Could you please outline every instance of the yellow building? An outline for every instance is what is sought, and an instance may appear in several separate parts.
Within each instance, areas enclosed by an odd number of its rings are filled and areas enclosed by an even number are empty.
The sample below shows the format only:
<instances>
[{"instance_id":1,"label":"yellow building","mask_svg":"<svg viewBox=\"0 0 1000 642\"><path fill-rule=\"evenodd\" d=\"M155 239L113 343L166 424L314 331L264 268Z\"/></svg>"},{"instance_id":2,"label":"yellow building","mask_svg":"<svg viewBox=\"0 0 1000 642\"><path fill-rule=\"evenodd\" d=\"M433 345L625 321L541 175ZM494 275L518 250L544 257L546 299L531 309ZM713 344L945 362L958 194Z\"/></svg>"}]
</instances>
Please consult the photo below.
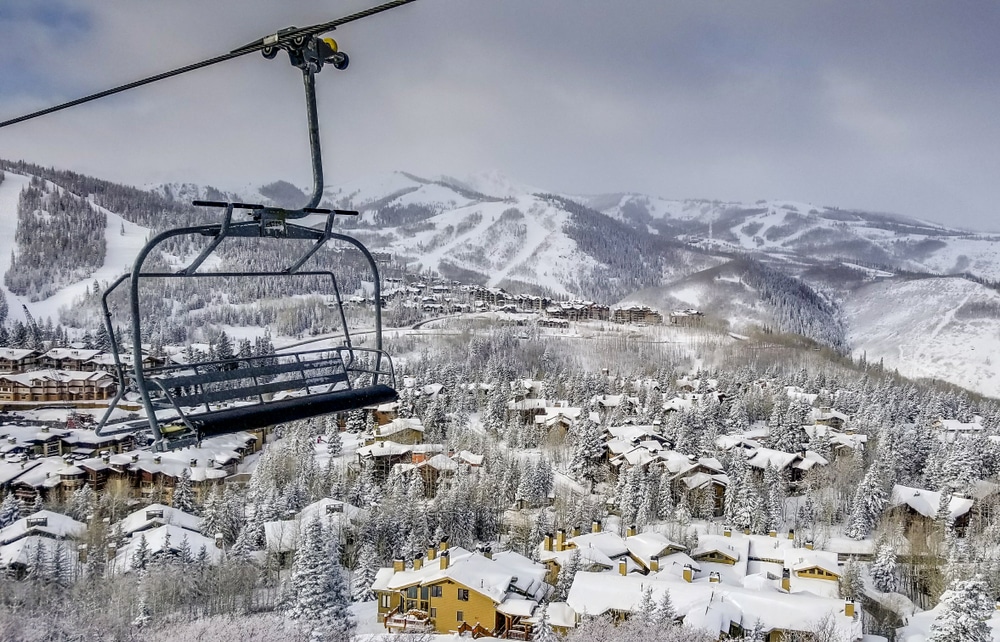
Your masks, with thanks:
<instances>
[{"instance_id":1,"label":"yellow building","mask_svg":"<svg viewBox=\"0 0 1000 642\"><path fill-rule=\"evenodd\" d=\"M513 552L498 553L495 557L487 553L471 552L459 547L450 548L444 540L438 547L429 547L426 554L408 564L403 560L396 560L393 567L380 569L372 588L378 598L378 618L389 631L431 631L442 633L457 631L473 631L501 638L530 639L530 620L538 603L551 592L551 586L545 582L546 570L544 566Z\"/></svg>"}]
</instances>

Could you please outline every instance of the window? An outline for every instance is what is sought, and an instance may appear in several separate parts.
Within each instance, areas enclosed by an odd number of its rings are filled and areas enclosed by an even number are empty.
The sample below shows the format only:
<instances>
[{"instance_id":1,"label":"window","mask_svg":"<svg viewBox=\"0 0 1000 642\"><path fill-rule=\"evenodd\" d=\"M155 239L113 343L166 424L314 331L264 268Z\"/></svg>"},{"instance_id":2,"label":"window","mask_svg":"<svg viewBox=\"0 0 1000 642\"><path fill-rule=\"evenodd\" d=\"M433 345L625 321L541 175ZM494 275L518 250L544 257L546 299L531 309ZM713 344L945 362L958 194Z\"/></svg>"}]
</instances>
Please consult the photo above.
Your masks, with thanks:
<instances>
[{"instance_id":1,"label":"window","mask_svg":"<svg viewBox=\"0 0 1000 642\"><path fill-rule=\"evenodd\" d=\"M442 597L442 588L439 584L434 586L430 587L431 593L431 597Z\"/></svg>"},{"instance_id":2,"label":"window","mask_svg":"<svg viewBox=\"0 0 1000 642\"><path fill-rule=\"evenodd\" d=\"M469 590L460 588L458 590L458 600L463 601L469 601Z\"/></svg>"},{"instance_id":3,"label":"window","mask_svg":"<svg viewBox=\"0 0 1000 642\"><path fill-rule=\"evenodd\" d=\"M380 604L381 608L385 609L389 608L391 604L390 599L391 599L389 595L380 595Z\"/></svg>"},{"instance_id":4,"label":"window","mask_svg":"<svg viewBox=\"0 0 1000 642\"><path fill-rule=\"evenodd\" d=\"M427 587L421 587L420 590L420 599L426 601L428 598L429 588Z\"/></svg>"},{"instance_id":5,"label":"window","mask_svg":"<svg viewBox=\"0 0 1000 642\"><path fill-rule=\"evenodd\" d=\"M413 599L417 598L418 586L414 586L406 589L406 597Z\"/></svg>"},{"instance_id":6,"label":"window","mask_svg":"<svg viewBox=\"0 0 1000 642\"><path fill-rule=\"evenodd\" d=\"M429 616L432 618L436 618L437 614L437 609L433 607L429 609Z\"/></svg>"},{"instance_id":7,"label":"window","mask_svg":"<svg viewBox=\"0 0 1000 642\"><path fill-rule=\"evenodd\" d=\"M464 622L464 612L462 611L457 611L456 618L456 619L459 623Z\"/></svg>"}]
</instances>

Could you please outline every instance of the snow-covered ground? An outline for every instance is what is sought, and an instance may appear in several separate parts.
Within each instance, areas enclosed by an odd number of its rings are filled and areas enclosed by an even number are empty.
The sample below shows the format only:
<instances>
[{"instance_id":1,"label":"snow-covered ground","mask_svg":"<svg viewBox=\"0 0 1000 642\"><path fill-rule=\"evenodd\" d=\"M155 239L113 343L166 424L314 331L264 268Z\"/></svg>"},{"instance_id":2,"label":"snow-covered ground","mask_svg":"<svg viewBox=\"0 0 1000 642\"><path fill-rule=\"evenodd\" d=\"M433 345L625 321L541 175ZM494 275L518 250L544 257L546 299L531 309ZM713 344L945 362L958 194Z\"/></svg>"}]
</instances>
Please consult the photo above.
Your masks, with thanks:
<instances>
[{"instance_id":1,"label":"snow-covered ground","mask_svg":"<svg viewBox=\"0 0 1000 642\"><path fill-rule=\"evenodd\" d=\"M981 285L959 278L933 278L909 280L896 279L864 286L844 304L849 343L856 357L864 354L869 362L883 361L887 368L898 368L903 376L939 378L989 396L1000 396L1000 320L996 311L1000 309L1000 294Z\"/></svg>"},{"instance_id":2,"label":"snow-covered ground","mask_svg":"<svg viewBox=\"0 0 1000 642\"><path fill-rule=\"evenodd\" d=\"M107 220L105 231L106 254L104 264L88 277L61 289L54 295L41 301L31 302L10 292L3 283L0 287L7 298L12 318L24 319L22 304L27 305L33 317L39 321L49 318L58 323L60 308L71 306L74 300L82 295L95 280L102 283L112 281L130 270L135 258L149 236L149 230L124 220L119 215L99 207L106 214ZM17 226L17 206L21 190L30 183L28 177L7 172L5 180L0 185L0 270L5 274L10 268L10 258L16 246L15 237Z\"/></svg>"}]
</instances>

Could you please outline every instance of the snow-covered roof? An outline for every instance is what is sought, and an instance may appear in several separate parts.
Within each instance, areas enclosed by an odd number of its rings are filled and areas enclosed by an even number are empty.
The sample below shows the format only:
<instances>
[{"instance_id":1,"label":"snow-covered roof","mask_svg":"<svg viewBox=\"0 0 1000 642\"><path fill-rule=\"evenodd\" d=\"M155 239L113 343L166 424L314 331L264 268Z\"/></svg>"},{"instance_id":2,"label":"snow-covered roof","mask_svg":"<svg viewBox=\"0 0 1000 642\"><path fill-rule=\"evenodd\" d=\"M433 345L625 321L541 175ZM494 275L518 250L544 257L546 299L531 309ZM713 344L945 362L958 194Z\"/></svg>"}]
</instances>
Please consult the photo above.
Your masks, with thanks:
<instances>
[{"instance_id":1,"label":"snow-covered roof","mask_svg":"<svg viewBox=\"0 0 1000 642\"><path fill-rule=\"evenodd\" d=\"M103 352L98 349L53 348L41 356L48 359L59 360L68 359L86 361L91 359Z\"/></svg>"},{"instance_id":2,"label":"snow-covered roof","mask_svg":"<svg viewBox=\"0 0 1000 642\"><path fill-rule=\"evenodd\" d=\"M0 544L8 544L30 535L41 535L52 538L78 537L83 535L87 525L62 514L47 510L42 510L17 520L0 530Z\"/></svg>"},{"instance_id":3,"label":"snow-covered roof","mask_svg":"<svg viewBox=\"0 0 1000 642\"><path fill-rule=\"evenodd\" d=\"M172 507L161 504L153 504L142 509L135 511L117 523L113 528L125 535L131 534L165 524L171 524L195 532L201 533L201 518Z\"/></svg>"},{"instance_id":4,"label":"snow-covered roof","mask_svg":"<svg viewBox=\"0 0 1000 642\"><path fill-rule=\"evenodd\" d=\"M517 617L530 617L534 612L538 605L536 601L525 599L508 599L496 607L497 611L506 615Z\"/></svg>"},{"instance_id":5,"label":"snow-covered roof","mask_svg":"<svg viewBox=\"0 0 1000 642\"><path fill-rule=\"evenodd\" d=\"M502 565L477 554L470 554L451 560L445 569L431 567L434 572L422 580L421 585L429 585L447 579L482 594L499 603L503 601L515 576L511 569L506 569Z\"/></svg>"},{"instance_id":6,"label":"snow-covered roof","mask_svg":"<svg viewBox=\"0 0 1000 642\"><path fill-rule=\"evenodd\" d=\"M538 560L544 562L553 561L561 567L566 565L574 554L579 554L580 568L588 568L599 567L607 569L615 569L616 562L609 557L598 548L588 546L583 548L566 548L561 551L545 551L543 542L537 546Z\"/></svg>"},{"instance_id":7,"label":"snow-covered roof","mask_svg":"<svg viewBox=\"0 0 1000 642\"><path fill-rule=\"evenodd\" d=\"M927 518L936 519L941 499L940 492L898 485L893 486L888 506L892 508L906 504L913 510ZM975 502L971 499L959 497L953 495L949 503L949 519L955 519L969 512Z\"/></svg>"},{"instance_id":8,"label":"snow-covered roof","mask_svg":"<svg viewBox=\"0 0 1000 642\"><path fill-rule=\"evenodd\" d=\"M7 348L0 348L0 359L11 361L20 361L32 355L38 355L37 351L29 349Z\"/></svg>"},{"instance_id":9,"label":"snow-covered roof","mask_svg":"<svg viewBox=\"0 0 1000 642\"><path fill-rule=\"evenodd\" d=\"M166 550L179 551L183 541L187 540L192 556L197 556L202 548L206 550L209 562L214 564L219 562L221 558L221 550L215 546L215 540L172 524L167 524L157 528L139 533L137 537L130 538L127 544L118 550L115 559L115 569L122 573L130 571L133 556L144 538L148 548L149 555Z\"/></svg>"},{"instance_id":10,"label":"snow-covered roof","mask_svg":"<svg viewBox=\"0 0 1000 642\"><path fill-rule=\"evenodd\" d=\"M473 466L481 466L484 459L483 455L476 454L466 450L462 450L452 456L454 460Z\"/></svg>"},{"instance_id":11,"label":"snow-covered roof","mask_svg":"<svg viewBox=\"0 0 1000 642\"><path fill-rule=\"evenodd\" d=\"M452 459L443 454L438 453L417 465L420 467L428 466L441 471L456 471L458 468L458 463Z\"/></svg>"},{"instance_id":12,"label":"snow-covered roof","mask_svg":"<svg viewBox=\"0 0 1000 642\"><path fill-rule=\"evenodd\" d=\"M49 553L56 544L51 538L31 535L7 544L0 546L0 569L13 565L28 566L31 562L35 552L39 546L44 546ZM77 549L75 545L65 545L64 549L70 561L74 564L77 556Z\"/></svg>"},{"instance_id":13,"label":"snow-covered roof","mask_svg":"<svg viewBox=\"0 0 1000 642\"><path fill-rule=\"evenodd\" d=\"M396 418L388 423L378 427L375 432L375 436L386 437L409 431L414 431L423 432L424 428L420 419L414 418Z\"/></svg>"},{"instance_id":14,"label":"snow-covered roof","mask_svg":"<svg viewBox=\"0 0 1000 642\"><path fill-rule=\"evenodd\" d=\"M49 457L23 462L19 464L11 462L0 468L0 484L6 477L6 483L15 484L23 484L37 489L48 488L54 488L62 482L59 473L66 465L65 461L57 457Z\"/></svg>"},{"instance_id":15,"label":"snow-covered roof","mask_svg":"<svg viewBox=\"0 0 1000 642\"><path fill-rule=\"evenodd\" d=\"M819 568L839 576L841 572L837 554L828 551L812 550L801 548L789 548L784 550L785 566L791 570L796 572L813 568Z\"/></svg>"},{"instance_id":16,"label":"snow-covered roof","mask_svg":"<svg viewBox=\"0 0 1000 642\"><path fill-rule=\"evenodd\" d=\"M360 457L402 456L413 451L413 446L401 444L390 440L384 440L357 449L356 454Z\"/></svg>"},{"instance_id":17,"label":"snow-covered roof","mask_svg":"<svg viewBox=\"0 0 1000 642\"><path fill-rule=\"evenodd\" d=\"M613 559L628 554L628 549L623 538L613 532L607 531L602 531L597 533L585 533L568 540L579 549L593 548L597 549L606 556Z\"/></svg>"},{"instance_id":18,"label":"snow-covered roof","mask_svg":"<svg viewBox=\"0 0 1000 642\"><path fill-rule=\"evenodd\" d=\"M609 611L634 612L641 602L645 591L650 590L655 604L665 591L669 591L676 611L683 617L686 624L728 634L732 621L749 627L759 620L766 631L813 631L816 621L831 613L838 634L846 640L857 641L862 637L861 619L844 615L845 603L841 600L822 597L806 592L785 593L776 589L776 583L761 583L760 587L748 588L744 586L709 582L707 578L688 582L669 575L645 576L627 576L579 571L569 592L567 603L576 613L598 615Z\"/></svg>"},{"instance_id":19,"label":"snow-covered roof","mask_svg":"<svg viewBox=\"0 0 1000 642\"><path fill-rule=\"evenodd\" d=\"M268 551L277 552L291 552L297 549L299 537L299 522L296 520L276 520L278 521L265 522L263 526L265 535L265 547Z\"/></svg>"},{"instance_id":20,"label":"snow-covered roof","mask_svg":"<svg viewBox=\"0 0 1000 642\"><path fill-rule=\"evenodd\" d=\"M625 538L625 544L629 553L638 560L648 569L652 556L663 556L671 553L685 550L684 546L670 540L660 533L654 532L646 532Z\"/></svg>"},{"instance_id":21,"label":"snow-covered roof","mask_svg":"<svg viewBox=\"0 0 1000 642\"><path fill-rule=\"evenodd\" d=\"M66 370L47 369L34 371L16 373L0 374L0 379L17 383L23 386L30 387L42 385L46 382L54 382L68 384L90 382L99 387L106 387L116 384L116 379L110 374L101 370L89 372Z\"/></svg>"}]
</instances>

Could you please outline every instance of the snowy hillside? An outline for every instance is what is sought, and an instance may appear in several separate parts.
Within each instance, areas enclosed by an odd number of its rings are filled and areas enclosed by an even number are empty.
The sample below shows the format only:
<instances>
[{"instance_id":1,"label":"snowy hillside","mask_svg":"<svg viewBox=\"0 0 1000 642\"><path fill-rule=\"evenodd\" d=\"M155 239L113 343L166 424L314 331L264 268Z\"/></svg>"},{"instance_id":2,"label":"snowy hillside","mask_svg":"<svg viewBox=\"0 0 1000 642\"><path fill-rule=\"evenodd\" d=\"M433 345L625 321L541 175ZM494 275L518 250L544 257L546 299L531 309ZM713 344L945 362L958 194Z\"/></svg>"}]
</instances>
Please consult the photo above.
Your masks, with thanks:
<instances>
[{"instance_id":1,"label":"snowy hillside","mask_svg":"<svg viewBox=\"0 0 1000 642\"><path fill-rule=\"evenodd\" d=\"M896 368L905 376L939 378L989 396L1000 396L1000 369L997 356L1000 349L1000 294L984 286L959 278L929 278L908 280L900 279L870 284L860 289L846 301L843 310L847 326L848 339L855 355L865 354L869 363L883 358L885 367Z\"/></svg>"},{"instance_id":2,"label":"snowy hillside","mask_svg":"<svg viewBox=\"0 0 1000 642\"><path fill-rule=\"evenodd\" d=\"M825 260L845 258L871 264L891 266L912 271L945 274L968 272L991 281L1000 281L1000 236L975 233L898 215L842 210L838 208L784 201L761 201L745 203L699 200L670 200L635 194L586 197L588 204L627 224L659 234L677 235L694 244L723 251L749 251L765 255L783 257L792 254Z\"/></svg>"},{"instance_id":3,"label":"snowy hillside","mask_svg":"<svg viewBox=\"0 0 1000 642\"><path fill-rule=\"evenodd\" d=\"M739 332L760 328L796 333L901 370L905 375L938 377L986 394L1000 395L1000 368L990 361L987 348L1000 341L1000 295L989 288L961 278L922 278L930 273L970 271L988 280L1000 278L1000 238L972 234L904 217L844 211L798 203L763 201L747 204L712 201L674 201L633 194L573 198L543 193L494 172L461 178L427 178L397 171L326 188L323 204L362 212L358 219L339 219L343 230L358 236L373 250L390 254L394 265L462 281L560 297L582 297L610 304L639 303L664 311L692 307L703 310L710 325ZM52 170L46 172L45 189L105 216L102 264L35 302L0 283L14 319L23 318L21 303L26 303L36 319L68 322L59 310L73 305L95 280L107 283L126 271L153 228L212 219L218 213L188 206L191 199L227 199L287 206L301 206L309 190L280 181L236 194L193 184L161 185L145 192ZM0 190L0 258L9 274L10 258L26 251L17 241L19 196L30 184L30 175L8 169ZM168 324L232 324L217 303L207 307L189 292L176 300ZM252 308L274 304L290 293L271 290L236 295L247 321L256 315ZM234 269L257 257L236 247L221 252L217 260ZM285 314L285 327L295 333L316 327ZM361 286L356 269L342 283L348 293ZM335 252L321 252L315 259L331 266L340 260ZM50 214L40 209L32 215L44 224ZM211 299L234 303L233 293ZM169 265L180 257L164 257Z\"/></svg>"},{"instance_id":4,"label":"snowy hillside","mask_svg":"<svg viewBox=\"0 0 1000 642\"><path fill-rule=\"evenodd\" d=\"M32 315L39 323L48 318L58 324L60 308L68 307L96 281L103 282L112 281L128 271L149 234L149 230L125 220L117 214L95 205L106 217L106 225L103 233L105 249L103 265L91 271L84 277L59 289L56 293L41 300L31 301L28 297L15 294L3 283L0 287L8 302L11 318L25 320L22 305L27 305ZM18 221L18 203L20 194L30 183L30 177L8 172L0 186L0 258L4 274L10 269L10 259L17 251L15 240Z\"/></svg>"}]
</instances>

